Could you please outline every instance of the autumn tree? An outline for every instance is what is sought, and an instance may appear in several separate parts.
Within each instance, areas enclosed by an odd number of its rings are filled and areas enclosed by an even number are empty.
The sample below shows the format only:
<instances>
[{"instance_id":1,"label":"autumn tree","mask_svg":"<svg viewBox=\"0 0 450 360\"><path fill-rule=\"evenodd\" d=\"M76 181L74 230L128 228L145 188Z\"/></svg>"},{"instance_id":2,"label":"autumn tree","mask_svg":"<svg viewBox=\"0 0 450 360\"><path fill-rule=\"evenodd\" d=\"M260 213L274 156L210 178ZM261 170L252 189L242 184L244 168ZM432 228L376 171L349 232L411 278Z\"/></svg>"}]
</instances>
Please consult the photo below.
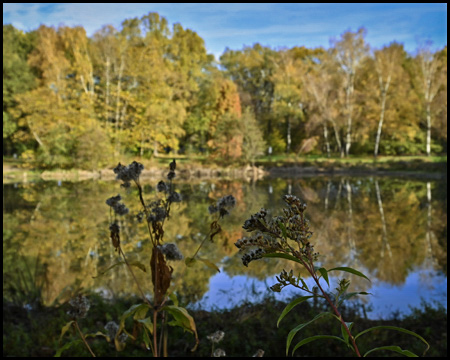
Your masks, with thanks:
<instances>
[{"instance_id":1,"label":"autumn tree","mask_svg":"<svg viewBox=\"0 0 450 360\"><path fill-rule=\"evenodd\" d=\"M278 50L278 60L276 69L272 78L275 85L273 110L276 117L281 123L284 121L286 129L286 153L291 153L292 135L292 128L304 118L303 109L304 105L302 97L302 88L304 85L304 80L308 62L310 62L314 52L303 47L295 47L291 49ZM301 134L297 134L296 138L302 137Z\"/></svg>"},{"instance_id":2,"label":"autumn tree","mask_svg":"<svg viewBox=\"0 0 450 360\"><path fill-rule=\"evenodd\" d=\"M247 162L252 164L253 168L255 165L255 161L257 157L263 155L266 148L266 143L263 138L263 133L258 124L254 115L249 108L246 108L241 117L240 122L243 135L243 145L242 143L244 157Z\"/></svg>"},{"instance_id":3,"label":"autumn tree","mask_svg":"<svg viewBox=\"0 0 450 360\"><path fill-rule=\"evenodd\" d=\"M35 46L35 32L25 33L16 29L11 25L3 25L3 154L9 154L18 149L23 151L24 143L15 142L14 135L27 129L20 129L17 118L12 114L13 110L17 104L16 95L29 91L36 86L36 76L31 67L27 61L28 56Z\"/></svg>"},{"instance_id":4,"label":"autumn tree","mask_svg":"<svg viewBox=\"0 0 450 360\"><path fill-rule=\"evenodd\" d=\"M345 155L348 156L349 154L352 142L353 111L355 99L354 97L355 89L355 79L358 68L368 51L368 45L365 43L364 38L367 32L365 28L361 28L356 32L346 31L341 36L340 40L334 39L331 42L335 59L343 76L343 89L345 93L344 113L346 118L346 122L345 151Z\"/></svg>"},{"instance_id":5,"label":"autumn tree","mask_svg":"<svg viewBox=\"0 0 450 360\"><path fill-rule=\"evenodd\" d=\"M419 48L417 56L419 85L417 89L423 101L425 109L426 125L426 153L429 157L431 153L431 139L432 117L432 109L431 109L433 101L444 82L444 78L441 74L444 70L443 59L438 56L438 52L432 53L430 43L426 43L425 45Z\"/></svg>"},{"instance_id":6,"label":"autumn tree","mask_svg":"<svg viewBox=\"0 0 450 360\"><path fill-rule=\"evenodd\" d=\"M317 58L317 62L310 66L304 77L304 81L305 85L303 90L308 116L307 129L314 129L318 127L322 127L327 156L330 157L331 149L331 140L328 131L328 124L331 124L337 148L339 153L343 154L344 151L337 122L337 118L339 109L336 105L337 92L336 91L336 80L334 75L333 66L329 53L324 52Z\"/></svg>"},{"instance_id":7,"label":"autumn tree","mask_svg":"<svg viewBox=\"0 0 450 360\"><path fill-rule=\"evenodd\" d=\"M210 124L214 127L212 139L208 143L214 149L215 155L222 159L227 161L239 159L242 155L243 133L240 125L240 121L242 113L241 105L238 91L235 83L227 79L223 79L220 83L218 95L215 105L216 111L215 110L214 121Z\"/></svg>"},{"instance_id":8,"label":"autumn tree","mask_svg":"<svg viewBox=\"0 0 450 360\"><path fill-rule=\"evenodd\" d=\"M234 82L238 85L241 98L242 106L251 106L256 118L264 130L265 138L269 140L269 145L273 145L281 139L273 138L273 134L277 133L276 123L273 113L273 106L275 86L273 79L273 75L277 66L277 61L278 53L274 50L256 43L252 47L246 46L241 50L231 50L227 48L220 58L220 63Z\"/></svg>"}]
</instances>

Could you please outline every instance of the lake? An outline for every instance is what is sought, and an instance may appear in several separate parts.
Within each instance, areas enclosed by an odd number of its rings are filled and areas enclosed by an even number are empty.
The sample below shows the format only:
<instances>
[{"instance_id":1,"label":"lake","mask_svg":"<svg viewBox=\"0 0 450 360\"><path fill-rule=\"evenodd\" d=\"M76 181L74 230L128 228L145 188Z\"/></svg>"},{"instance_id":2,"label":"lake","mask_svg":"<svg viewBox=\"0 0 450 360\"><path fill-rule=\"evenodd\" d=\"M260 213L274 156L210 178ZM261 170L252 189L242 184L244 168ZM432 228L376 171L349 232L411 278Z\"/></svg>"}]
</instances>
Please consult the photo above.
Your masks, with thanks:
<instances>
[{"instance_id":1,"label":"lake","mask_svg":"<svg viewBox=\"0 0 450 360\"><path fill-rule=\"evenodd\" d=\"M206 309L231 307L245 301L259 301L269 294L280 299L289 297L297 292L287 288L277 295L268 288L276 282L275 278L283 269L290 270L291 264L281 260L265 259L251 262L248 267L242 266L241 255L233 244L246 233L242 228L243 222L262 207L268 209L270 215L278 215L284 204L281 197L285 194L294 194L308 205L306 213L313 236L311 240L320 256L318 265L326 267L350 266L366 274L372 282L344 273L334 273L353 281L348 291L366 291L372 294L357 301L363 304L369 318L387 318L396 311L406 315L412 306L419 307L422 301L437 302L447 306L447 180L433 180L386 177L318 176L298 178L266 178L253 182L230 180L175 179L175 189L181 193L183 201L172 205L171 217L164 225L166 242L176 242L185 257L192 256L209 229L212 218L207 207L224 195L233 194L238 204L221 223L223 231L200 250L199 256L212 262L220 268L220 273L200 262L186 269L183 261L172 262L175 291L180 299L192 307ZM149 267L150 243L145 223L139 223L135 216L141 210L136 188L124 189L115 181L58 182L3 184L3 256L4 298L21 302L28 307L31 294L39 294L46 306L65 301L78 289L95 291L108 298L139 294L131 276L124 265L112 267L119 259L109 239L110 213L105 199L120 193L131 213L120 219L122 244L129 261L145 265L147 273L134 266L134 272L146 289L151 289ZM155 200L155 181L143 181L146 201ZM337 277L331 277L330 292L337 285Z\"/></svg>"}]
</instances>

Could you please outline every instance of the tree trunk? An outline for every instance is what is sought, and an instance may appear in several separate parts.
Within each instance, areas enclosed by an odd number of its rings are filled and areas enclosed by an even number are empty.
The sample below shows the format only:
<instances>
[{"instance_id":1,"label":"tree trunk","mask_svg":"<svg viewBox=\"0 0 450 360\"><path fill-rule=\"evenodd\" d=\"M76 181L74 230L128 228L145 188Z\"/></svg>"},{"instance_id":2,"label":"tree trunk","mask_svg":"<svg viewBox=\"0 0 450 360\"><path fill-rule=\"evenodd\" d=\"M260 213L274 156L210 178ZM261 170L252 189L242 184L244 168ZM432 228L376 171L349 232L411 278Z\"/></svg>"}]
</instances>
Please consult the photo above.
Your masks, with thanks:
<instances>
[{"instance_id":1,"label":"tree trunk","mask_svg":"<svg viewBox=\"0 0 450 360\"><path fill-rule=\"evenodd\" d=\"M330 158L330 146L328 138L328 132L326 122L323 123L324 132L324 136L326 147L327 153L327 157Z\"/></svg>"},{"instance_id":2,"label":"tree trunk","mask_svg":"<svg viewBox=\"0 0 450 360\"><path fill-rule=\"evenodd\" d=\"M348 157L349 153L351 145L352 117L352 97L354 88L353 87L353 75L351 72L348 76L348 81L346 91L346 100L347 122L347 131L346 135L345 154Z\"/></svg>"},{"instance_id":3,"label":"tree trunk","mask_svg":"<svg viewBox=\"0 0 450 360\"><path fill-rule=\"evenodd\" d=\"M287 123L287 138L286 153L288 154L290 153L291 145L291 122L289 117L288 116Z\"/></svg>"},{"instance_id":4,"label":"tree trunk","mask_svg":"<svg viewBox=\"0 0 450 360\"><path fill-rule=\"evenodd\" d=\"M332 124L335 135L336 140L340 154L341 157L343 157L343 147L341 142L339 133L337 129L337 126L334 120L329 120Z\"/></svg>"},{"instance_id":5,"label":"tree trunk","mask_svg":"<svg viewBox=\"0 0 450 360\"><path fill-rule=\"evenodd\" d=\"M390 258L392 259L392 253L389 242L388 241L387 233L387 229L383 206L378 182L376 179L375 184L376 194L377 198L380 215L381 220L382 224L383 240L383 248L382 246L380 257L383 258L384 256L384 248L386 247L387 250Z\"/></svg>"},{"instance_id":6,"label":"tree trunk","mask_svg":"<svg viewBox=\"0 0 450 360\"><path fill-rule=\"evenodd\" d=\"M427 102L426 111L427 127L426 146L426 152L427 156L430 156L431 152L431 108L431 103L429 102Z\"/></svg>"},{"instance_id":7,"label":"tree trunk","mask_svg":"<svg viewBox=\"0 0 450 360\"><path fill-rule=\"evenodd\" d=\"M105 71L106 85L105 104L106 105L105 110L105 120L108 121L109 119L109 108L110 88L110 60L109 56L107 56L106 61L106 67Z\"/></svg>"},{"instance_id":8,"label":"tree trunk","mask_svg":"<svg viewBox=\"0 0 450 360\"><path fill-rule=\"evenodd\" d=\"M381 134L382 127L384 119L385 112L386 92L383 91L382 94L381 105L380 118L378 126L377 134L375 144L374 155L375 159L378 155L379 146Z\"/></svg>"},{"instance_id":9,"label":"tree trunk","mask_svg":"<svg viewBox=\"0 0 450 360\"><path fill-rule=\"evenodd\" d=\"M115 148L116 156L119 152L119 137L118 130L120 115L120 102L121 84L121 80L123 72L124 64L123 54L121 57L121 61L119 70L117 87L116 98L116 103L115 124L115 128L116 144Z\"/></svg>"}]
</instances>

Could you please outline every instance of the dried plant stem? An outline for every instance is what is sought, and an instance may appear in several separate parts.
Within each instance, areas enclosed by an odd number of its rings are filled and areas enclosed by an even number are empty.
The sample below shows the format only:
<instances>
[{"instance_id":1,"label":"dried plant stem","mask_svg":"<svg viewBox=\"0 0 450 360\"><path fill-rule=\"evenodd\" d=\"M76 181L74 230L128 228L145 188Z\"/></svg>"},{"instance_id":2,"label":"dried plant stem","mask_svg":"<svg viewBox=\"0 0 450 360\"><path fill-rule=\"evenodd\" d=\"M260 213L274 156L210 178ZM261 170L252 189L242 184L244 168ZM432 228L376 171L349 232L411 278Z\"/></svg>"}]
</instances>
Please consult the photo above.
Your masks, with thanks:
<instances>
[{"instance_id":1,"label":"dried plant stem","mask_svg":"<svg viewBox=\"0 0 450 360\"><path fill-rule=\"evenodd\" d=\"M96 357L96 356L88 344L80 328L79 327L78 323L75 319L74 323L76 328L77 329L82 340L89 351L91 353L92 357Z\"/></svg>"},{"instance_id":2,"label":"dried plant stem","mask_svg":"<svg viewBox=\"0 0 450 360\"><path fill-rule=\"evenodd\" d=\"M154 352L154 357L158 357L158 350L157 345L158 347L157 340L157 319L158 311L155 309L153 313L153 334Z\"/></svg>"}]
</instances>

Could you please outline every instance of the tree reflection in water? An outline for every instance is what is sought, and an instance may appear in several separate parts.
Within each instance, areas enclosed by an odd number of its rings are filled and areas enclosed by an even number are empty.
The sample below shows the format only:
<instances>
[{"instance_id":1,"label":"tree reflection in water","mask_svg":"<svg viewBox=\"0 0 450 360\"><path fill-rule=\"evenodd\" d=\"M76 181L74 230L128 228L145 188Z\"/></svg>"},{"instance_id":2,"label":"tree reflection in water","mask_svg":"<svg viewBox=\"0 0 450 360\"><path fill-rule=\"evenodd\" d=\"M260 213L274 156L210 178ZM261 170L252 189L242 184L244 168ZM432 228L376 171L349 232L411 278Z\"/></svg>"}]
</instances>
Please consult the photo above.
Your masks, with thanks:
<instances>
[{"instance_id":1,"label":"tree reflection in water","mask_svg":"<svg viewBox=\"0 0 450 360\"><path fill-rule=\"evenodd\" d=\"M236 209L225 221L222 235L203 247L200 256L220 265L221 273L200 264L186 271L179 287L179 297L198 306L230 307L244 297L255 300L265 293L285 264L260 260L258 266L243 267L233 243L245 233L241 226L248 214L256 212L262 207L278 210L282 207L282 194L291 193L308 203L308 214L316 250L327 255L319 259L325 267L348 266L360 269L372 279L372 289L368 290L358 277L352 278L352 291L366 290L375 295L366 299L377 307L408 312L408 305L419 305L421 296L434 300L438 294L446 302L447 249L446 244L446 182L403 179L387 177L316 177L291 179L269 178L254 182L215 180L211 181L193 180L179 184L184 201L177 205L177 218L166 230L166 241L176 242L181 251L189 252L208 231L209 220L208 207L216 198L232 193L237 201ZM115 296L137 294L137 289L129 287L128 274L125 268L116 267L102 276L96 276L113 263L117 257L107 235L109 210L103 201L114 191L117 184L112 182L89 182L63 183L50 182L4 185L3 206L3 271L8 291L8 281L14 282L18 275L27 272L27 264L34 264L38 256L46 272L36 272L47 281L42 290L43 303L50 304L56 300L63 301L77 286ZM138 214L139 208L130 208L130 214L122 220L124 250L135 260L150 258L150 245L146 239L144 226L131 214ZM148 273L140 271L137 275L142 283L150 282ZM184 263L174 263L174 277L181 273ZM157 185L144 183L146 194ZM123 195L125 201L137 194L128 193Z\"/></svg>"}]
</instances>

